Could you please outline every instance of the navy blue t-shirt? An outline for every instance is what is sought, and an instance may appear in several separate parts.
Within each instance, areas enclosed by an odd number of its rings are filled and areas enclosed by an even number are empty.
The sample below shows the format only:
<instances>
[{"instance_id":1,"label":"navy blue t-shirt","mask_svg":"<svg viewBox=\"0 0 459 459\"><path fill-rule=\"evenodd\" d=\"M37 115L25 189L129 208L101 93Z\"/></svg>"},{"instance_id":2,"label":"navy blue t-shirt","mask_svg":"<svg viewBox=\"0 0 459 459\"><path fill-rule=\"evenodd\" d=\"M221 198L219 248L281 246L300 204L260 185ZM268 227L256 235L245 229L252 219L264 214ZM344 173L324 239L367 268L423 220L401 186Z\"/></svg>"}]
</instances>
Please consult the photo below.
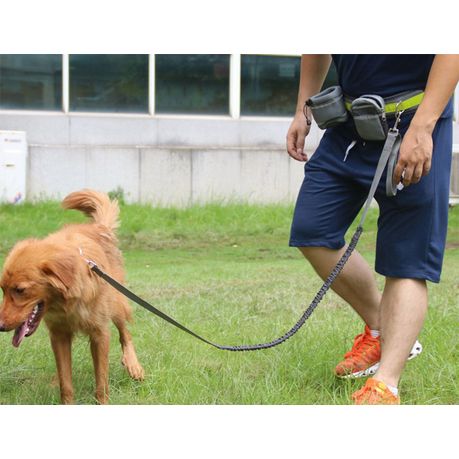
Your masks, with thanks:
<instances>
[{"instance_id":1,"label":"navy blue t-shirt","mask_svg":"<svg viewBox=\"0 0 459 459\"><path fill-rule=\"evenodd\" d=\"M425 89L431 66L435 55L419 54L404 55L398 54L372 54L368 55L343 54L339 55L332 55L338 74L339 83L344 93L352 97L356 97L366 94L377 94L383 97L391 96L405 91ZM442 116L451 116L453 111L452 101L450 101Z\"/></svg>"}]
</instances>

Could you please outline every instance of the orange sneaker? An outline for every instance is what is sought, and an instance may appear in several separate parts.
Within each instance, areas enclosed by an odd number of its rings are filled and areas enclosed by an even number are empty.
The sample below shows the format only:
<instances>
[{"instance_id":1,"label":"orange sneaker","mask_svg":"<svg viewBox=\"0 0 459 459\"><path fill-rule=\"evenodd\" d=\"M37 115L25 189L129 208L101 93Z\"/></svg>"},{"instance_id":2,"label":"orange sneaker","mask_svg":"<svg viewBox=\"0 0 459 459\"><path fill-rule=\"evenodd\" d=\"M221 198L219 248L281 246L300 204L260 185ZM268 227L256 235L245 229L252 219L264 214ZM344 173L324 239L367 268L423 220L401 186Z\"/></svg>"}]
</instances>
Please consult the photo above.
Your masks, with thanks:
<instances>
[{"instance_id":1,"label":"orange sneaker","mask_svg":"<svg viewBox=\"0 0 459 459\"><path fill-rule=\"evenodd\" d=\"M364 333L360 334L355 337L353 346L351 350L344 355L344 360L337 365L335 369L336 376L343 378L359 378L374 375L379 367L381 352L380 338L372 338L369 327L365 326ZM423 350L422 346L417 339L408 357L408 361L418 356Z\"/></svg>"},{"instance_id":2,"label":"orange sneaker","mask_svg":"<svg viewBox=\"0 0 459 459\"><path fill-rule=\"evenodd\" d=\"M373 378L369 378L363 387L352 395L352 399L356 405L400 405L400 398L392 393L386 384Z\"/></svg>"},{"instance_id":3,"label":"orange sneaker","mask_svg":"<svg viewBox=\"0 0 459 459\"><path fill-rule=\"evenodd\" d=\"M381 354L381 349L380 338L372 338L369 327L365 325L365 331L355 337L353 346L351 350L344 355L344 360L337 365L335 369L335 373L338 377L349 378L355 378L367 376L375 373L378 368Z\"/></svg>"}]
</instances>

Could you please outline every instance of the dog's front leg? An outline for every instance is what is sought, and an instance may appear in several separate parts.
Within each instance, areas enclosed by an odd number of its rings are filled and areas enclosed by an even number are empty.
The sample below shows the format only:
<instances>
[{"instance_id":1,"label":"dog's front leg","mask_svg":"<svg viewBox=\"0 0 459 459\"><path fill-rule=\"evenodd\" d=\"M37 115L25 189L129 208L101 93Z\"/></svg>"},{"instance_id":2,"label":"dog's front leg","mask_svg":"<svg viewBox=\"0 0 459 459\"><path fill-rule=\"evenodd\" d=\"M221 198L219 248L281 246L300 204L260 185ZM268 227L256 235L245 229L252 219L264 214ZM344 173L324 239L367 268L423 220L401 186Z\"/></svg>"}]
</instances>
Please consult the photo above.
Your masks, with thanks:
<instances>
[{"instance_id":1,"label":"dog's front leg","mask_svg":"<svg viewBox=\"0 0 459 459\"><path fill-rule=\"evenodd\" d=\"M74 394L72 382L72 369L71 352L72 334L60 331L56 331L50 330L50 335L51 343L55 358L58 374L60 388L61 400L61 404L74 404Z\"/></svg>"},{"instance_id":2,"label":"dog's front leg","mask_svg":"<svg viewBox=\"0 0 459 459\"><path fill-rule=\"evenodd\" d=\"M101 330L90 335L90 346L94 365L96 384L96 390L95 395L97 400L100 404L104 404L108 403L109 391L108 383L109 369L109 347L110 335L108 330Z\"/></svg>"}]
</instances>

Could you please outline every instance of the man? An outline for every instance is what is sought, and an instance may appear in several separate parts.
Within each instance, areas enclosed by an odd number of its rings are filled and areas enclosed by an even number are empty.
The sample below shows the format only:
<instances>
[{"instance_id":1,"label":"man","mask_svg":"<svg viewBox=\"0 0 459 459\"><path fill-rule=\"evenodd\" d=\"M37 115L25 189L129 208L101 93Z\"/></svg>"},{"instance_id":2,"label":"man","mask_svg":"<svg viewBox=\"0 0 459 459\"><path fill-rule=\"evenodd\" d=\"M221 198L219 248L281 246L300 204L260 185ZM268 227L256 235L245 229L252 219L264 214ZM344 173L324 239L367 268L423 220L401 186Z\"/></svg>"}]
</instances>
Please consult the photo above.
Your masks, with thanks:
<instances>
[{"instance_id":1,"label":"man","mask_svg":"<svg viewBox=\"0 0 459 459\"><path fill-rule=\"evenodd\" d=\"M352 348L335 370L337 376L355 377L368 375L374 368L378 370L352 398L356 404L399 404L398 387L401 374L422 327L427 308L427 280L439 283L447 229L449 186L452 149L452 95L459 78L459 55L332 55L341 87L346 97L355 98L365 94L375 94L384 98L416 90L424 90L424 97L418 107L401 115L400 132L403 138L398 161L394 173L394 183L402 182L404 188L394 197L386 197L384 175L375 196L380 208L375 269L386 278L382 295L378 290L372 270L356 250L332 286L336 293L349 303L365 322L365 331L356 337ZM345 251L344 235L365 201L384 142L363 140L359 136L351 117L343 124L327 129L315 153L309 161L304 151L305 138L308 134L310 111L305 108L305 101L320 91L331 62L330 55L302 55L297 111L287 135L287 151L292 158L305 162L305 178L299 193L292 225L290 245L298 247L320 276L325 279Z\"/></svg>"}]
</instances>

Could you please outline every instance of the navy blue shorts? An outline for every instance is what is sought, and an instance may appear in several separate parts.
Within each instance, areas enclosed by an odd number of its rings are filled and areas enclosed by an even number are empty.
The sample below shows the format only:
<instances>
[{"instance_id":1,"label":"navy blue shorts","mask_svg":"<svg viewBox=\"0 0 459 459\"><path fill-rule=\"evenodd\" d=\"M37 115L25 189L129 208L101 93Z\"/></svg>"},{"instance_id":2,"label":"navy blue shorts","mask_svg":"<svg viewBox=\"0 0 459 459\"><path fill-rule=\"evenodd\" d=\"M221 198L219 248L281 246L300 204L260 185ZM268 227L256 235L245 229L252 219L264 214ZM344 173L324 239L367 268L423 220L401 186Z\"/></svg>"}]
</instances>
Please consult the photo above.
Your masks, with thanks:
<instances>
[{"instance_id":1,"label":"navy blue shorts","mask_svg":"<svg viewBox=\"0 0 459 459\"><path fill-rule=\"evenodd\" d=\"M423 279L439 283L443 259L447 229L449 189L452 154L452 117L439 119L433 134L434 145L431 172L418 183L405 188L394 197L387 197L385 193L385 173L382 178L375 196L380 208L377 240L375 270L380 274L389 277ZM381 142L363 142L352 127L347 124L326 131L315 153L305 165L305 177L298 196L291 229L290 246L299 247L326 247L332 249L341 249L345 244L344 236L366 199L383 145ZM411 119L407 118L401 127L401 134L405 133ZM344 162L346 151L354 140L358 141L350 150Z\"/></svg>"}]
</instances>

